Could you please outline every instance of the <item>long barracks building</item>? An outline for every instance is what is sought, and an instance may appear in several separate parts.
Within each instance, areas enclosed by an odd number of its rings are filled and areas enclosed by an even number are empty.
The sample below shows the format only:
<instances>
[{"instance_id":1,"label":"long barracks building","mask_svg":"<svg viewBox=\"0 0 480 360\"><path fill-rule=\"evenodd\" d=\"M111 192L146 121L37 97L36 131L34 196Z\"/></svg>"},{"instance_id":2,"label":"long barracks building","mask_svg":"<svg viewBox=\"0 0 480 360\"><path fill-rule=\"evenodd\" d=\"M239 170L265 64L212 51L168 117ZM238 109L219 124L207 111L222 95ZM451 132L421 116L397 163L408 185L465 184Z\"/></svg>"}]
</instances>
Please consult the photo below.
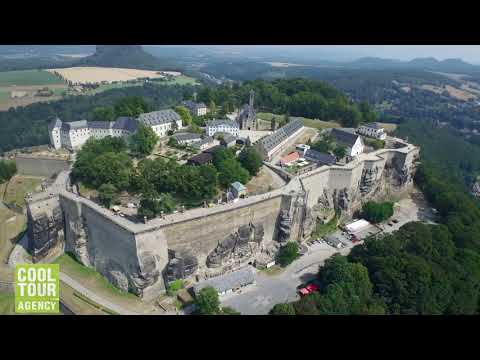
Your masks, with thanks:
<instances>
[{"instance_id":1,"label":"long barracks building","mask_svg":"<svg viewBox=\"0 0 480 360\"><path fill-rule=\"evenodd\" d=\"M180 116L174 111L169 109L140 114L138 118L124 117L119 117L114 122L104 121L90 121L84 120L72 122L63 122L58 118L53 119L49 125L50 142L55 149L64 148L71 150L75 150L79 148L91 137L99 139L107 136L118 137L124 137L136 132L140 123L150 127L160 137L166 136L168 131L174 128L182 129L182 121Z\"/></svg>"}]
</instances>

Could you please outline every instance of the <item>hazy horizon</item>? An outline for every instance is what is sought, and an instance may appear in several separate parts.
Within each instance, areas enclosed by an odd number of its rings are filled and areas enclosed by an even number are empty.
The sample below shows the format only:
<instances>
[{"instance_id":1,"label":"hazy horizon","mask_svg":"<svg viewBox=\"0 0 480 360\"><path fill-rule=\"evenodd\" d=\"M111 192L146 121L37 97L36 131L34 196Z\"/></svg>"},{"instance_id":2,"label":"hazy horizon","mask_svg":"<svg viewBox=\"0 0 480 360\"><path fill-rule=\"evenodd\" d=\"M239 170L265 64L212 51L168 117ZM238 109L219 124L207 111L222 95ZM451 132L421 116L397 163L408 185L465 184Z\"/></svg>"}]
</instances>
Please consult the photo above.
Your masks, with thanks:
<instances>
[{"instance_id":1,"label":"hazy horizon","mask_svg":"<svg viewBox=\"0 0 480 360\"><path fill-rule=\"evenodd\" d=\"M476 64L480 64L480 45L193 45L189 46L185 45L178 47L190 47L201 48L219 51L226 50L239 53L245 56L300 56L306 56L309 60L318 58L318 60L347 61L354 60L363 57L375 57L408 61L416 58L433 57L439 60L443 60L451 58L460 58L465 61ZM147 45L147 47L161 47L164 45Z\"/></svg>"}]
</instances>

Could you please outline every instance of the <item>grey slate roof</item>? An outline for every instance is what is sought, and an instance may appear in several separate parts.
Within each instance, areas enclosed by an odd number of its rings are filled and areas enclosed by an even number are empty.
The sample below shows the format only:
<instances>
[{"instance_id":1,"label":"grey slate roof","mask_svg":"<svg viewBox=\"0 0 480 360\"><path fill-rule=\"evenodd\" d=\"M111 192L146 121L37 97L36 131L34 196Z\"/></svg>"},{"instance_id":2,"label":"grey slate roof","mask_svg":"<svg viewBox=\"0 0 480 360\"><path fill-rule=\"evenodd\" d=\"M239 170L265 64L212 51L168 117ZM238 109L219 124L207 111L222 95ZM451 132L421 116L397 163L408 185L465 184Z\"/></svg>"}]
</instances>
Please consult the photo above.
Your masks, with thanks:
<instances>
[{"instance_id":1,"label":"grey slate roof","mask_svg":"<svg viewBox=\"0 0 480 360\"><path fill-rule=\"evenodd\" d=\"M197 103L193 101L189 100L185 100L187 101L183 101L182 104L191 110L194 109L202 108L206 108L207 106L202 102Z\"/></svg>"},{"instance_id":2,"label":"grey slate roof","mask_svg":"<svg viewBox=\"0 0 480 360\"><path fill-rule=\"evenodd\" d=\"M378 129L382 129L382 127L376 122L371 123L363 124L362 126L378 130Z\"/></svg>"},{"instance_id":3,"label":"grey slate roof","mask_svg":"<svg viewBox=\"0 0 480 360\"><path fill-rule=\"evenodd\" d=\"M228 144L233 143L231 142L236 142L236 137L228 133L221 133L221 134L223 137L223 143ZM217 132L216 136L218 134Z\"/></svg>"},{"instance_id":4,"label":"grey slate roof","mask_svg":"<svg viewBox=\"0 0 480 360\"><path fill-rule=\"evenodd\" d=\"M138 126L138 123L136 119L131 117L118 117L114 123L113 125L113 129L121 129L126 130L131 132L135 132Z\"/></svg>"},{"instance_id":5,"label":"grey slate roof","mask_svg":"<svg viewBox=\"0 0 480 360\"><path fill-rule=\"evenodd\" d=\"M88 127L88 123L87 120L79 120L81 121L69 122L63 122L61 127L63 131L64 130L68 131L72 129L79 129L86 128Z\"/></svg>"},{"instance_id":6,"label":"grey slate roof","mask_svg":"<svg viewBox=\"0 0 480 360\"><path fill-rule=\"evenodd\" d=\"M209 163L213 161L213 157L212 153L203 152L190 158L187 162L188 165L201 165Z\"/></svg>"},{"instance_id":7,"label":"grey slate roof","mask_svg":"<svg viewBox=\"0 0 480 360\"><path fill-rule=\"evenodd\" d=\"M208 287L212 287L220 293L233 289L251 284L255 281L255 277L253 271L250 267L246 267L237 271L216 277L205 280L193 286L194 288L195 294L198 294L201 289Z\"/></svg>"},{"instance_id":8,"label":"grey slate roof","mask_svg":"<svg viewBox=\"0 0 480 360\"><path fill-rule=\"evenodd\" d=\"M137 120L140 122L151 126L179 121L182 119L176 112L171 109L164 109L166 110L155 111L153 112L140 114Z\"/></svg>"},{"instance_id":9,"label":"grey slate roof","mask_svg":"<svg viewBox=\"0 0 480 360\"><path fill-rule=\"evenodd\" d=\"M348 131L344 131L341 129L333 128L330 134L332 135L336 143L343 145L348 145L346 146L352 147L355 143L359 137L359 135L352 133Z\"/></svg>"},{"instance_id":10,"label":"grey slate roof","mask_svg":"<svg viewBox=\"0 0 480 360\"><path fill-rule=\"evenodd\" d=\"M331 165L336 163L336 159L335 156L325 153L310 149L307 149L304 156L307 159L326 165Z\"/></svg>"},{"instance_id":11,"label":"grey slate roof","mask_svg":"<svg viewBox=\"0 0 480 360\"><path fill-rule=\"evenodd\" d=\"M112 128L113 124L113 122L105 121L88 121L87 123L89 128L102 129L108 129Z\"/></svg>"},{"instance_id":12,"label":"grey slate roof","mask_svg":"<svg viewBox=\"0 0 480 360\"><path fill-rule=\"evenodd\" d=\"M199 141L192 144L192 146L196 148L200 148L202 145L212 143L214 139L211 137L207 137Z\"/></svg>"},{"instance_id":13,"label":"grey slate roof","mask_svg":"<svg viewBox=\"0 0 480 360\"><path fill-rule=\"evenodd\" d=\"M225 125L231 127L239 128L239 124L235 121L230 120L226 119L215 119L206 122L206 126L214 126Z\"/></svg>"},{"instance_id":14,"label":"grey slate roof","mask_svg":"<svg viewBox=\"0 0 480 360\"><path fill-rule=\"evenodd\" d=\"M198 134L194 133L177 133L171 136L175 139L178 141L197 140L200 140L201 138L202 137Z\"/></svg>"},{"instance_id":15,"label":"grey slate roof","mask_svg":"<svg viewBox=\"0 0 480 360\"><path fill-rule=\"evenodd\" d=\"M62 121L57 117L53 119L52 119L49 124L48 127L49 131L50 131L55 128L60 128L62 125Z\"/></svg>"},{"instance_id":16,"label":"grey slate roof","mask_svg":"<svg viewBox=\"0 0 480 360\"><path fill-rule=\"evenodd\" d=\"M299 119L297 119L288 123L274 132L274 133L259 140L259 141L267 152L271 150L276 146L289 137L303 126L303 122Z\"/></svg>"}]
</instances>

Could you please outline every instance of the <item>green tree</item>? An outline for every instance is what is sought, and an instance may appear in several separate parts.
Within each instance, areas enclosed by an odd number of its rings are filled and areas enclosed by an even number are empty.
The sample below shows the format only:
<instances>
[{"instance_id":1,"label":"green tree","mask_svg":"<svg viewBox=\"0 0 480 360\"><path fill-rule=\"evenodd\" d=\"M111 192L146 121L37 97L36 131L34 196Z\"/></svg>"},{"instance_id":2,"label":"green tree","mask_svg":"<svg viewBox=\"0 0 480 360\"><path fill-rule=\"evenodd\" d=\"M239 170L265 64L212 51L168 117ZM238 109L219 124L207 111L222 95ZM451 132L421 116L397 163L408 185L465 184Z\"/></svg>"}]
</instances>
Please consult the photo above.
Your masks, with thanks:
<instances>
[{"instance_id":1,"label":"green tree","mask_svg":"<svg viewBox=\"0 0 480 360\"><path fill-rule=\"evenodd\" d=\"M192 116L190 112L186 107L182 106L178 106L174 108L175 112L177 112L180 116L182 120L182 124L184 127L189 126L192 124L193 120L192 121Z\"/></svg>"},{"instance_id":2,"label":"green tree","mask_svg":"<svg viewBox=\"0 0 480 360\"><path fill-rule=\"evenodd\" d=\"M209 113L212 114L216 114L216 105L214 101L212 99L209 103Z\"/></svg>"},{"instance_id":3,"label":"green tree","mask_svg":"<svg viewBox=\"0 0 480 360\"><path fill-rule=\"evenodd\" d=\"M250 146L246 146L242 151L239 156L239 160L241 165L249 172L251 176L256 176L261 168L263 164L262 158L255 148Z\"/></svg>"},{"instance_id":4,"label":"green tree","mask_svg":"<svg viewBox=\"0 0 480 360\"><path fill-rule=\"evenodd\" d=\"M113 108L109 107L105 107L101 106L103 107L98 107L94 108L93 113L94 119L100 121L114 121L115 119L115 112Z\"/></svg>"},{"instance_id":5,"label":"green tree","mask_svg":"<svg viewBox=\"0 0 480 360\"><path fill-rule=\"evenodd\" d=\"M289 303L284 303L282 304L277 304L270 310L269 314L272 315L295 315L295 309L293 305Z\"/></svg>"},{"instance_id":6,"label":"green tree","mask_svg":"<svg viewBox=\"0 0 480 360\"><path fill-rule=\"evenodd\" d=\"M338 160L343 159L346 155L347 152L345 147L343 146L336 146L334 150L333 151L334 155L336 156Z\"/></svg>"},{"instance_id":7,"label":"green tree","mask_svg":"<svg viewBox=\"0 0 480 360\"><path fill-rule=\"evenodd\" d=\"M196 296L195 300L196 310L196 314L201 315L217 315L221 313L219 297L217 292L214 288L210 287L205 287L199 291L199 292Z\"/></svg>"},{"instance_id":8,"label":"green tree","mask_svg":"<svg viewBox=\"0 0 480 360\"><path fill-rule=\"evenodd\" d=\"M153 150L155 146L159 139L155 132L149 127L143 124L140 124L137 130L130 138L130 147L133 153L139 156L146 156L150 154Z\"/></svg>"},{"instance_id":9,"label":"green tree","mask_svg":"<svg viewBox=\"0 0 480 360\"><path fill-rule=\"evenodd\" d=\"M143 194L138 212L138 214L141 218L145 216L149 219L156 217L162 213L167 214L172 213L176 206L175 202L173 198L170 194L166 193L160 195L154 191Z\"/></svg>"},{"instance_id":10,"label":"green tree","mask_svg":"<svg viewBox=\"0 0 480 360\"><path fill-rule=\"evenodd\" d=\"M150 105L146 102L144 98L136 96L129 97L123 98L116 103L114 107L115 116L121 116L138 117L140 114L149 112L151 109Z\"/></svg>"},{"instance_id":11,"label":"green tree","mask_svg":"<svg viewBox=\"0 0 480 360\"><path fill-rule=\"evenodd\" d=\"M393 207L393 202L388 202L378 203L371 201L369 201L362 206L362 215L369 221L373 223L379 223L386 220L392 216L394 212Z\"/></svg>"},{"instance_id":12,"label":"green tree","mask_svg":"<svg viewBox=\"0 0 480 360\"><path fill-rule=\"evenodd\" d=\"M14 161L4 160L0 160L0 183L10 180L17 171L17 169L16 165Z\"/></svg>"},{"instance_id":13,"label":"green tree","mask_svg":"<svg viewBox=\"0 0 480 360\"><path fill-rule=\"evenodd\" d=\"M107 183L108 184L103 184L99 187L98 192L99 199L100 201L105 207L110 208L110 207L116 196L117 192L117 190L115 186L111 184Z\"/></svg>"},{"instance_id":14,"label":"green tree","mask_svg":"<svg viewBox=\"0 0 480 360\"><path fill-rule=\"evenodd\" d=\"M129 185L130 176L132 172L132 162L126 153L115 153L107 152L96 157L91 164L91 168L92 178L87 180L87 185L91 185L96 188L108 183L114 185L119 190L125 190Z\"/></svg>"},{"instance_id":15,"label":"green tree","mask_svg":"<svg viewBox=\"0 0 480 360\"><path fill-rule=\"evenodd\" d=\"M221 312L222 315L241 315L241 313L229 307L222 307Z\"/></svg>"},{"instance_id":16,"label":"green tree","mask_svg":"<svg viewBox=\"0 0 480 360\"><path fill-rule=\"evenodd\" d=\"M283 267L285 267L291 263L300 256L299 255L298 249L299 251L298 243L294 241L290 241L285 245L281 247L278 254L277 255L277 260L279 264Z\"/></svg>"}]
</instances>

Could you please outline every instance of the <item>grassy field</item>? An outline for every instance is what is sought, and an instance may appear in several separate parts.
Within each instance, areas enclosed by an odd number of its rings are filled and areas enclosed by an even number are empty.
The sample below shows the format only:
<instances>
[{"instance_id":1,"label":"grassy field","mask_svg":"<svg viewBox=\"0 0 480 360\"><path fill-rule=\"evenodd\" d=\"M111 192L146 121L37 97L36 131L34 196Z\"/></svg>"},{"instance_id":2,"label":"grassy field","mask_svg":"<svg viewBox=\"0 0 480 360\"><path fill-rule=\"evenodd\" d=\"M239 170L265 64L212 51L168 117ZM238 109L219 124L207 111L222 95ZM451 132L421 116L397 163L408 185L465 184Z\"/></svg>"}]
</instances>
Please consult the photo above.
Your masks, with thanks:
<instances>
[{"instance_id":1,"label":"grassy field","mask_svg":"<svg viewBox=\"0 0 480 360\"><path fill-rule=\"evenodd\" d=\"M25 206L24 201L25 195L29 192L33 192L42 182L44 178L36 177L31 177L16 175L9 182L5 193L4 200L7 203L12 203L16 204L21 207Z\"/></svg>"},{"instance_id":2,"label":"grassy field","mask_svg":"<svg viewBox=\"0 0 480 360\"><path fill-rule=\"evenodd\" d=\"M76 314L81 315L106 315L107 313L101 310L98 305L92 302L88 299L85 299L80 295L72 288L68 285L62 282L60 284L60 295L62 302Z\"/></svg>"},{"instance_id":3,"label":"grassy field","mask_svg":"<svg viewBox=\"0 0 480 360\"><path fill-rule=\"evenodd\" d=\"M397 124L387 123L379 123L380 126L384 128L387 133L391 133L395 131L398 126Z\"/></svg>"},{"instance_id":4,"label":"grassy field","mask_svg":"<svg viewBox=\"0 0 480 360\"><path fill-rule=\"evenodd\" d=\"M14 293L9 293L1 291L0 294L0 315L13 315L15 310L15 306Z\"/></svg>"},{"instance_id":5,"label":"grassy field","mask_svg":"<svg viewBox=\"0 0 480 360\"><path fill-rule=\"evenodd\" d=\"M320 120L306 118L302 117L297 117L302 120L305 126L314 128L319 129L341 127L341 125L335 122L324 121ZM284 119L284 115L280 115L271 113L257 113L257 118L267 121L271 121L272 115L279 124L283 123Z\"/></svg>"},{"instance_id":6,"label":"grassy field","mask_svg":"<svg viewBox=\"0 0 480 360\"><path fill-rule=\"evenodd\" d=\"M15 243L10 240L15 239L26 229L26 216L18 214L12 211L0 204L0 261L4 261L9 255Z\"/></svg>"},{"instance_id":7,"label":"grassy field","mask_svg":"<svg viewBox=\"0 0 480 360\"><path fill-rule=\"evenodd\" d=\"M64 84L64 82L60 79L54 75L46 71L42 70L24 70L22 71L16 71L0 72L0 86L11 86L15 85L17 86L40 85L44 85L46 86L56 84Z\"/></svg>"},{"instance_id":8,"label":"grassy field","mask_svg":"<svg viewBox=\"0 0 480 360\"><path fill-rule=\"evenodd\" d=\"M335 231L337 227L338 221L337 217L334 217L334 218L325 224L317 223L316 227L314 231L311 235L311 239L315 239L323 237L332 233L335 232Z\"/></svg>"},{"instance_id":9,"label":"grassy field","mask_svg":"<svg viewBox=\"0 0 480 360\"><path fill-rule=\"evenodd\" d=\"M196 80L194 78L188 77L184 75L179 75L181 76L176 76L173 80L161 82L157 82L160 84L175 85L194 85L198 84Z\"/></svg>"}]
</instances>

